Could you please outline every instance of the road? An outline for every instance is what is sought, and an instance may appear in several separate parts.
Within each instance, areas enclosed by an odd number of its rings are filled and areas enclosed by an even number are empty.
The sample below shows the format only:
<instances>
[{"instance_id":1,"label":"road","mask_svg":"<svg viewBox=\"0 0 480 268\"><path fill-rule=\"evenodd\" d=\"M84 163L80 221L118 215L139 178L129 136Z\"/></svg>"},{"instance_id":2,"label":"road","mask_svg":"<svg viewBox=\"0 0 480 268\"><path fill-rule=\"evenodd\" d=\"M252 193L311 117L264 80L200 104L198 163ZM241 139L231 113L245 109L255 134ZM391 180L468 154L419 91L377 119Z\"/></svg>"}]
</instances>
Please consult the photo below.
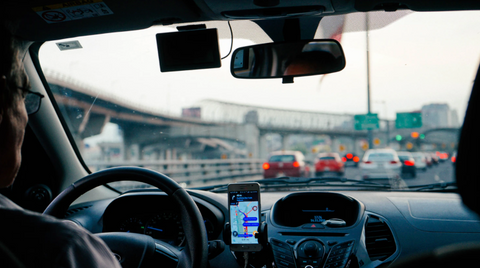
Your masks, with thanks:
<instances>
[{"instance_id":1,"label":"road","mask_svg":"<svg viewBox=\"0 0 480 268\"><path fill-rule=\"evenodd\" d=\"M424 171L417 170L417 176L414 178L410 178L408 175L403 177L405 183L409 186L418 185L422 185L440 182L451 182L455 180L454 173L454 167L450 161L446 161L433 166ZM345 177L352 179L361 179L359 169L354 167L347 167L345 173Z\"/></svg>"},{"instance_id":2,"label":"road","mask_svg":"<svg viewBox=\"0 0 480 268\"><path fill-rule=\"evenodd\" d=\"M403 177L405 183L409 186L418 185L422 185L440 182L450 182L454 181L454 167L450 161L446 161L435 165L425 171L417 170L417 176L414 178L409 177L408 175ZM230 183L246 181L259 180L263 178L263 176L259 175L258 176L238 177L239 178L219 180L208 182L198 182L190 184L188 187L202 186L218 184L226 184ZM351 179L356 179L361 180L360 172L358 168L350 166L346 168L344 177Z\"/></svg>"},{"instance_id":3,"label":"road","mask_svg":"<svg viewBox=\"0 0 480 268\"><path fill-rule=\"evenodd\" d=\"M454 167L450 161L446 161L427 169L427 171L417 171L417 175L414 179L407 176L403 178L407 186L422 185L441 182L451 182L455 180L454 173ZM182 182L181 186L191 188L210 185L228 184L231 183L246 181L260 180L263 179L263 175L252 176L240 177L218 180L203 182L204 181L192 182L191 184L187 185ZM344 177L351 179L356 179L361 180L360 172L358 168L349 166L346 169ZM138 188L137 184L133 185L129 185L133 182L129 182L130 184L118 190L128 190ZM114 188L119 188L119 185L114 185L113 184Z\"/></svg>"}]
</instances>

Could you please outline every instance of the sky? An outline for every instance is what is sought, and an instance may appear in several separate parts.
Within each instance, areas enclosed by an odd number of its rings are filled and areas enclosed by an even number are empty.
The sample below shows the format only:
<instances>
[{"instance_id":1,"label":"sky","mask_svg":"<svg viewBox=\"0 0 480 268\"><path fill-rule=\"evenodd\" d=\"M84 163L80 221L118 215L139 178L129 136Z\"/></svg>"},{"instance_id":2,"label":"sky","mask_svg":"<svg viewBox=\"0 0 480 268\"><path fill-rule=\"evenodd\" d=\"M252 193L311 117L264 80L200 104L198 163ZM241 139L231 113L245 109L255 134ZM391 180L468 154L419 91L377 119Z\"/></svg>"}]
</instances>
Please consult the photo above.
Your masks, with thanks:
<instances>
[{"instance_id":1,"label":"sky","mask_svg":"<svg viewBox=\"0 0 480 268\"><path fill-rule=\"evenodd\" d=\"M157 112L180 115L182 108L191 107L204 98L259 106L333 113L363 114L367 112L366 45L366 32L344 32L341 42L346 56L347 67L340 72L326 75L295 78L295 84L282 84L280 79L250 80L233 78L230 73L230 56L222 61L222 68L179 72L160 73L155 38L156 33L175 31L172 27L154 27L149 29L130 33L114 34L68 39L66 41L78 40L84 48L60 52L54 41L44 44L40 51L40 62L47 76L54 73L64 75L89 85L102 95L112 97L122 102ZM476 12L436 13L409 13L385 27L369 32L370 52L370 83L372 112L378 112L381 118L395 119L396 112L408 112L421 109L422 105L433 103L447 103L452 109L456 109L462 121L480 57L480 14ZM252 22L232 22L234 38L233 48L259 43L270 42L269 38ZM207 23L207 27L218 26L221 57L228 53L230 46L230 35L226 22ZM346 16L344 30L353 29L362 23L363 13ZM392 13L383 13L371 17L372 23L380 21Z\"/></svg>"}]
</instances>

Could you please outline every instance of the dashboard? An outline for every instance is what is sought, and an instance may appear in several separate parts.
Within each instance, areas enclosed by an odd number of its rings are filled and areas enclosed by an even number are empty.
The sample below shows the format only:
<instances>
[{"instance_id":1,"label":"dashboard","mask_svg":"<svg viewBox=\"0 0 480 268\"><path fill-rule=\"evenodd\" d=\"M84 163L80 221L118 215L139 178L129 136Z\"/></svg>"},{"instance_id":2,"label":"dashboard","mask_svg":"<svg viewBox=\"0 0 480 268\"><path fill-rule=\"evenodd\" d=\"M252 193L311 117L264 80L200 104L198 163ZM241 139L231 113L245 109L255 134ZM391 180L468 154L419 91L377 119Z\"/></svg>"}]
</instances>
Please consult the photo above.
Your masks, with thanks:
<instances>
[{"instance_id":1,"label":"dashboard","mask_svg":"<svg viewBox=\"0 0 480 268\"><path fill-rule=\"evenodd\" d=\"M180 218L178 206L167 195L153 194L128 194L111 202L105 211L104 215L103 232L128 232L144 234L163 241L175 246L184 246L185 236ZM220 234L223 223L223 215L219 209L197 201L197 205L201 213L203 218L208 239L213 240Z\"/></svg>"},{"instance_id":2,"label":"dashboard","mask_svg":"<svg viewBox=\"0 0 480 268\"><path fill-rule=\"evenodd\" d=\"M391 263L398 259L434 249L443 245L480 240L480 221L476 214L464 207L459 196L453 193L390 192L346 191L342 192L262 192L261 204L262 208L261 218L266 224L266 242L261 252L250 253L249 262L250 267L308 268L357 267L376 267ZM94 233L109 232L134 232L148 235L176 246L183 247L185 240L182 224L179 220L179 209L169 197L160 191L151 190L130 192L113 199L107 199L74 205L69 210L66 217ZM223 230L228 220L227 194L217 194L203 191L189 190L203 217L209 241L223 241L227 244L226 248L221 254L210 260L210 267L244 267L243 253L231 252L228 247L228 234Z\"/></svg>"}]
</instances>

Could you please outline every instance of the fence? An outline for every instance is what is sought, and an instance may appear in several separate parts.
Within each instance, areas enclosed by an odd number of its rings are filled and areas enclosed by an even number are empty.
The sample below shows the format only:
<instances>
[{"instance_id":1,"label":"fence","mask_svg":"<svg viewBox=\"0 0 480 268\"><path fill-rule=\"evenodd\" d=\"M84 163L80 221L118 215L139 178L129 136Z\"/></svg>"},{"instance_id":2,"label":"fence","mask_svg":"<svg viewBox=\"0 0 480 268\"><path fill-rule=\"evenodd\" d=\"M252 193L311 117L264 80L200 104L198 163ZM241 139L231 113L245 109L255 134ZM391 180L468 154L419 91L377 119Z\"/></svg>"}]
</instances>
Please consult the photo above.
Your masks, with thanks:
<instances>
[{"instance_id":1,"label":"fence","mask_svg":"<svg viewBox=\"0 0 480 268\"><path fill-rule=\"evenodd\" d=\"M164 174L170 177L179 183L190 184L194 182L206 182L231 178L251 176L259 175L263 174L262 163L265 161L261 159L216 159L212 160L161 160L153 161L149 160L109 161L95 161L87 162L87 166L93 171L114 167L123 166L137 166L152 169Z\"/></svg>"}]
</instances>

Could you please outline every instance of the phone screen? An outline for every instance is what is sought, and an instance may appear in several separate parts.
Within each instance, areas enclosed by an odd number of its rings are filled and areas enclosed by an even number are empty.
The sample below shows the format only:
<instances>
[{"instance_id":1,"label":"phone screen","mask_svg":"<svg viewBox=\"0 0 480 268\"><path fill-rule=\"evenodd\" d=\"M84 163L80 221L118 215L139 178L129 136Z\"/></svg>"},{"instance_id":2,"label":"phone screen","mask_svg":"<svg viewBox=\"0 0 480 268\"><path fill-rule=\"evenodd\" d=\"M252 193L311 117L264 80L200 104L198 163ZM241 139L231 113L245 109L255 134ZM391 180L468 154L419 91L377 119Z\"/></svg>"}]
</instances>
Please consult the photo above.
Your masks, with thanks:
<instances>
[{"instance_id":1,"label":"phone screen","mask_svg":"<svg viewBox=\"0 0 480 268\"><path fill-rule=\"evenodd\" d=\"M258 239L254 237L258 230L260 221L259 218L260 213L259 204L259 190L241 190L239 191L229 191L230 213L231 239L231 245L248 244L258 244Z\"/></svg>"}]
</instances>

